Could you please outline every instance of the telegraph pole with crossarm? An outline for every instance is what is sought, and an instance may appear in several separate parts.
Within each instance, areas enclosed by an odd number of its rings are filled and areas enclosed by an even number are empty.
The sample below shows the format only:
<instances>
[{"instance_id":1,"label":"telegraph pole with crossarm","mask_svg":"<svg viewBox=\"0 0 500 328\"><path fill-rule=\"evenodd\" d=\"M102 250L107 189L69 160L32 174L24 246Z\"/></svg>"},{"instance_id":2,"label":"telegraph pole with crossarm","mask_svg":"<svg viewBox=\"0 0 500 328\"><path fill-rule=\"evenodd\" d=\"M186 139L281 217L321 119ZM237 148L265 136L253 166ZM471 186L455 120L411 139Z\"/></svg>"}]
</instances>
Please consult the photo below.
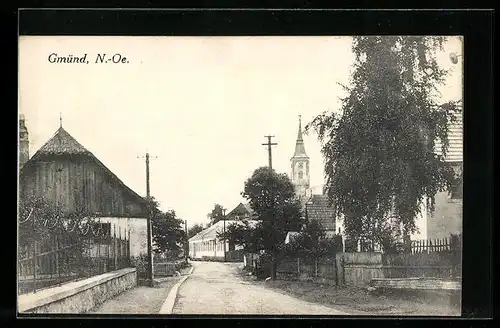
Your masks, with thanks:
<instances>
[{"instance_id":1,"label":"telegraph pole with crossarm","mask_svg":"<svg viewBox=\"0 0 500 328\"><path fill-rule=\"evenodd\" d=\"M151 220L152 212L150 194L150 171L149 167L150 159L150 154L146 153L145 157L141 158L145 158L146 166L146 189L148 204L147 227L147 248L148 264L147 275L148 285L153 288L154 285L154 276L153 266L152 243L152 233ZM156 156L152 158L157 158Z\"/></svg>"},{"instance_id":2,"label":"telegraph pole with crossarm","mask_svg":"<svg viewBox=\"0 0 500 328\"><path fill-rule=\"evenodd\" d=\"M276 143L272 143L271 140L274 136L268 135L269 136L264 136L269 140L267 141L269 142L261 144L268 147L268 152L269 168L272 169L272 150L271 146L276 145L278 144Z\"/></svg>"}]
</instances>

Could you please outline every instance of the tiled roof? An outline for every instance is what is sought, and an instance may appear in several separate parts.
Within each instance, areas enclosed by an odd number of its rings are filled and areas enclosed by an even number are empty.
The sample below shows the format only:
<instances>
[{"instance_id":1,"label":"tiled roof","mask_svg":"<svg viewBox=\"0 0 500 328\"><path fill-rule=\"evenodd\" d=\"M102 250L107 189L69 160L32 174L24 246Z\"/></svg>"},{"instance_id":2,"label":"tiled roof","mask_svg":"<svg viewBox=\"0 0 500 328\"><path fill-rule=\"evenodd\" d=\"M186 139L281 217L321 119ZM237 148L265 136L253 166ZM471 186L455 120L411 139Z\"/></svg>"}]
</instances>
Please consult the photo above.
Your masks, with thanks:
<instances>
[{"instance_id":1,"label":"tiled roof","mask_svg":"<svg viewBox=\"0 0 500 328\"><path fill-rule=\"evenodd\" d=\"M124 184L121 180L98 159L89 151L71 136L67 131L60 127L51 139L44 144L28 161L21 169L21 174L26 171L39 159L46 156L63 155L83 155L90 159L114 180L120 186L139 203L146 203L146 200Z\"/></svg>"},{"instance_id":2,"label":"tiled roof","mask_svg":"<svg viewBox=\"0 0 500 328\"><path fill-rule=\"evenodd\" d=\"M74 139L67 131L60 127L52 138L48 141L38 150L36 154L87 154L90 152Z\"/></svg>"},{"instance_id":3,"label":"tiled roof","mask_svg":"<svg viewBox=\"0 0 500 328\"><path fill-rule=\"evenodd\" d=\"M239 203L236 207L227 214L227 218L230 219L237 219L237 217L241 217L242 218L246 216L249 218L253 216L254 212L251 208L249 204L245 203Z\"/></svg>"},{"instance_id":4,"label":"tiled roof","mask_svg":"<svg viewBox=\"0 0 500 328\"><path fill-rule=\"evenodd\" d=\"M328 195L312 195L308 202L306 204L307 218L310 220L316 220L320 222L324 229L329 230L335 231L335 219L334 210L329 204Z\"/></svg>"},{"instance_id":5,"label":"tiled roof","mask_svg":"<svg viewBox=\"0 0 500 328\"><path fill-rule=\"evenodd\" d=\"M463 162L463 107L460 107L461 110L456 113L455 116L456 119L454 123L450 122L450 126L448 136L449 144L445 158L446 161L451 162ZM435 154L441 154L441 141L438 139L435 144Z\"/></svg>"},{"instance_id":6,"label":"tiled roof","mask_svg":"<svg viewBox=\"0 0 500 328\"><path fill-rule=\"evenodd\" d=\"M201 240L212 240L216 238L217 232L222 232L224 228L224 220L220 220L222 221L219 221L213 225L202 231L197 234L189 239L189 243L190 242ZM225 224L226 229L230 226L236 224L243 224L243 221L239 220L227 220L226 219ZM247 220L250 224L250 225L254 225L258 222L254 220Z\"/></svg>"}]
</instances>

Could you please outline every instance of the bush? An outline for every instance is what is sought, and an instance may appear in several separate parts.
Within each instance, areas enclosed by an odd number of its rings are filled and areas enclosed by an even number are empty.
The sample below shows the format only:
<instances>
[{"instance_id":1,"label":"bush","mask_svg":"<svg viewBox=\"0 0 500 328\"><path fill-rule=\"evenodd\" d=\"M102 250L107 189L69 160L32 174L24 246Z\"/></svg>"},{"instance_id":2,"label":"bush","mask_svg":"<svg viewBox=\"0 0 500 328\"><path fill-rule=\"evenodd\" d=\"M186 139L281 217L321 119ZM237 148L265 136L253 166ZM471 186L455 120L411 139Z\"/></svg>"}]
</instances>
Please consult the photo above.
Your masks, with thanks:
<instances>
[{"instance_id":1,"label":"bush","mask_svg":"<svg viewBox=\"0 0 500 328\"><path fill-rule=\"evenodd\" d=\"M328 256L334 256L338 252L342 252L343 248L343 241L341 235L335 235L329 238L325 238L315 241L314 243L308 242L307 237L301 234L288 244L285 244L280 250L280 258L284 257L317 258Z\"/></svg>"},{"instance_id":2,"label":"bush","mask_svg":"<svg viewBox=\"0 0 500 328\"><path fill-rule=\"evenodd\" d=\"M139 279L147 279L148 265L148 256L144 254L141 254L143 255L131 257L131 265L137 269L137 275Z\"/></svg>"}]
</instances>

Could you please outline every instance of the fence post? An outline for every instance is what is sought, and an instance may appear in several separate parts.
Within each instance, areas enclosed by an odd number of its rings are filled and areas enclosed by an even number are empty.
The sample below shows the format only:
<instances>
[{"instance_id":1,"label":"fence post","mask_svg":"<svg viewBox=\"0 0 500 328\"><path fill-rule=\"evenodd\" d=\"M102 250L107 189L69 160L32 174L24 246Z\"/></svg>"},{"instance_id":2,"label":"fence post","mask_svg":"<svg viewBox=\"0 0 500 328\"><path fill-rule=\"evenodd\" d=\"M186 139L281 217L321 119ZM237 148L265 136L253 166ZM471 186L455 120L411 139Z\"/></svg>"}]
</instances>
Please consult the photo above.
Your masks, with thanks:
<instances>
[{"instance_id":1,"label":"fence post","mask_svg":"<svg viewBox=\"0 0 500 328\"><path fill-rule=\"evenodd\" d=\"M18 295L20 294L21 286L22 269L21 264L21 255L22 251L21 248L18 242L17 255L17 266L18 264L17 273L17 291Z\"/></svg>"},{"instance_id":2,"label":"fence post","mask_svg":"<svg viewBox=\"0 0 500 328\"><path fill-rule=\"evenodd\" d=\"M106 272L110 271L110 267L111 251L111 240L112 242L111 233L111 224L109 224L109 233L106 229L107 234L106 239L107 239L106 246L107 253L106 256L106 265L105 270Z\"/></svg>"},{"instance_id":3,"label":"fence post","mask_svg":"<svg viewBox=\"0 0 500 328\"><path fill-rule=\"evenodd\" d=\"M37 267L36 254L36 239L33 244L33 292L36 293L36 271Z\"/></svg>"},{"instance_id":4,"label":"fence post","mask_svg":"<svg viewBox=\"0 0 500 328\"><path fill-rule=\"evenodd\" d=\"M297 258L297 274L300 275L300 258Z\"/></svg>"},{"instance_id":5,"label":"fence post","mask_svg":"<svg viewBox=\"0 0 500 328\"><path fill-rule=\"evenodd\" d=\"M118 268L117 250L117 246L116 231L116 224L113 224L113 245L114 253L113 251L114 259L114 270L117 270Z\"/></svg>"},{"instance_id":6,"label":"fence post","mask_svg":"<svg viewBox=\"0 0 500 328\"><path fill-rule=\"evenodd\" d=\"M122 249L123 243L122 238L121 227L120 225L118 226L119 232L119 247L118 245L119 252L118 259L119 269L121 269L123 264L123 254Z\"/></svg>"},{"instance_id":7,"label":"fence post","mask_svg":"<svg viewBox=\"0 0 500 328\"><path fill-rule=\"evenodd\" d=\"M101 238L101 236L100 226L97 227L97 233L98 231L96 238L97 236L97 255L96 253L97 262L98 274L102 274L103 273L101 269L101 262L102 262L100 258ZM98 223L99 225L101 224L99 223Z\"/></svg>"},{"instance_id":8,"label":"fence post","mask_svg":"<svg viewBox=\"0 0 500 328\"><path fill-rule=\"evenodd\" d=\"M336 255L334 263L335 275L336 273L337 286L340 286L344 284L344 272L343 257L343 253L336 253Z\"/></svg>"},{"instance_id":9,"label":"fence post","mask_svg":"<svg viewBox=\"0 0 500 328\"><path fill-rule=\"evenodd\" d=\"M56 274L58 278L58 283L60 283L60 276L61 278L59 263L59 243L57 233L55 236L55 258Z\"/></svg>"},{"instance_id":10,"label":"fence post","mask_svg":"<svg viewBox=\"0 0 500 328\"><path fill-rule=\"evenodd\" d=\"M318 275L318 262L316 258L315 260L315 277L319 276Z\"/></svg>"},{"instance_id":11,"label":"fence post","mask_svg":"<svg viewBox=\"0 0 500 328\"><path fill-rule=\"evenodd\" d=\"M127 247L128 257L127 255L128 259L128 265L130 268L131 264L131 251L130 246L131 248L130 237L130 229L128 229L128 236Z\"/></svg>"}]
</instances>

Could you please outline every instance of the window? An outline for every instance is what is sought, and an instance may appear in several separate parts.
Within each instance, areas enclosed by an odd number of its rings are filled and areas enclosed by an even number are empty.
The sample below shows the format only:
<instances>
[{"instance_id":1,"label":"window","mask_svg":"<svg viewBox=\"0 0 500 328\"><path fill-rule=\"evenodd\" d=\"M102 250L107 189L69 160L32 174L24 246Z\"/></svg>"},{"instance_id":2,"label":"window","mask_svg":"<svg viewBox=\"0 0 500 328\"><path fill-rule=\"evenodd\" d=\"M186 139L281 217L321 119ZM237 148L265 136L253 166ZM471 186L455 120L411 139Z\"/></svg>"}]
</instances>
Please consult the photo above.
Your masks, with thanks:
<instances>
[{"instance_id":1,"label":"window","mask_svg":"<svg viewBox=\"0 0 500 328\"><path fill-rule=\"evenodd\" d=\"M301 170L298 174L298 178L301 179L303 179L303 173Z\"/></svg>"},{"instance_id":2,"label":"window","mask_svg":"<svg viewBox=\"0 0 500 328\"><path fill-rule=\"evenodd\" d=\"M463 186L462 188L463 183L463 179L461 169L456 176L451 188L451 196L450 198L454 200L457 199L462 199L463 197Z\"/></svg>"}]
</instances>

